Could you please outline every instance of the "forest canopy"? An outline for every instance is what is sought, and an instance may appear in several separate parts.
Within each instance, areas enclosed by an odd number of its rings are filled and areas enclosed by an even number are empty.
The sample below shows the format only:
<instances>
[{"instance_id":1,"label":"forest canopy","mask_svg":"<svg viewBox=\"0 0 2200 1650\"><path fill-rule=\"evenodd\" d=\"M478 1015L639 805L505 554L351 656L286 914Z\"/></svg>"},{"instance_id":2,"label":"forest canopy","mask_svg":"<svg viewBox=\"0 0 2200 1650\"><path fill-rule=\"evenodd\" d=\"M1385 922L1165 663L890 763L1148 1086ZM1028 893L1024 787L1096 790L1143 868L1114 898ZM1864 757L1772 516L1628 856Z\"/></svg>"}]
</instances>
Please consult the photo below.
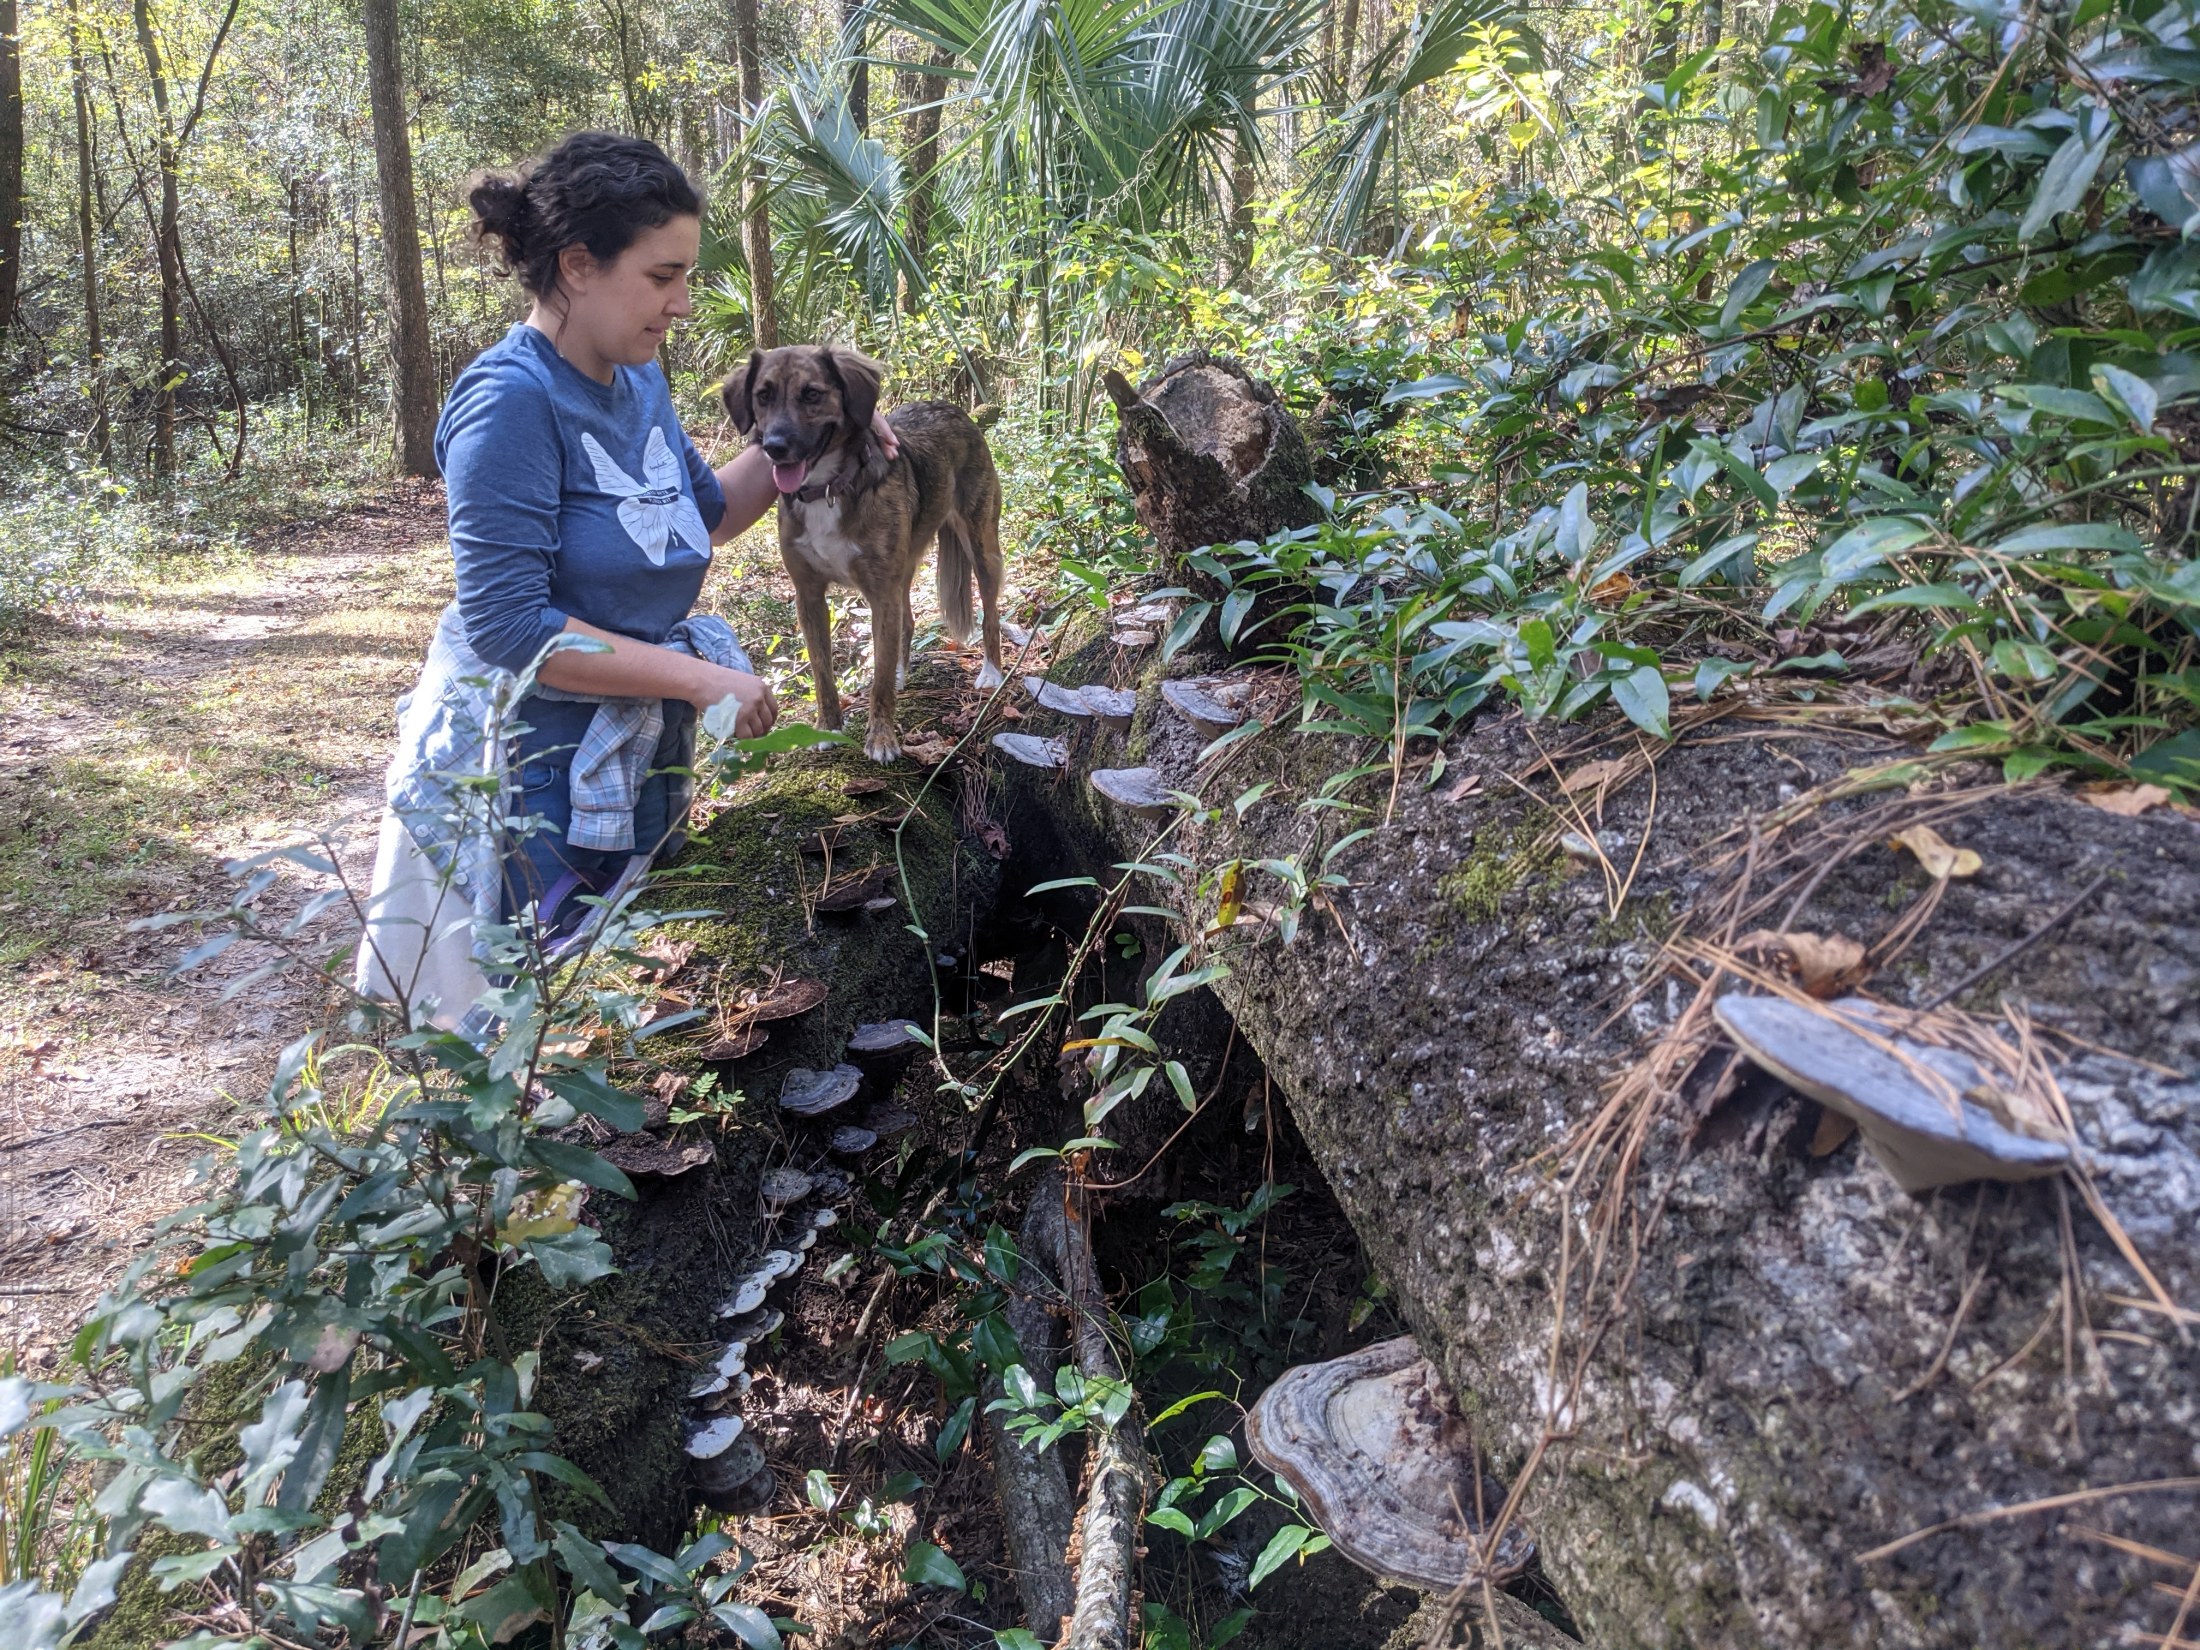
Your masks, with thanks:
<instances>
[{"instance_id":1,"label":"forest canopy","mask_svg":"<svg viewBox=\"0 0 2200 1650\"><path fill-rule=\"evenodd\" d=\"M455 371L515 316L516 289L464 237L463 178L593 124L646 132L709 186L695 316L666 363L700 428L708 382L759 340L850 339L889 362L893 392L998 401L1020 540L1096 590L1142 563L1106 450L1099 376L1193 346L1235 353L1276 384L1325 454L1320 524L1281 543L1216 551L1224 624L1271 586L1296 602L1268 635L1307 675L1307 719L1397 738L1440 731L1497 691L1561 717L1610 701L1652 734L1732 677L1777 671L1838 680L1899 636L1913 657L1889 713L2021 777L2058 764L2189 789L2197 774L2194 558L2200 163L2192 160L2193 7L2176 3L1649 6L1524 10L1467 0L1407 12L1383 0L888 0L842 8L473 0L331 9L258 0L63 0L22 10L0 144L4 341L8 550L0 597L14 622L64 607L100 567L219 537L221 522L389 467L430 468L423 433Z\"/></svg>"}]
</instances>

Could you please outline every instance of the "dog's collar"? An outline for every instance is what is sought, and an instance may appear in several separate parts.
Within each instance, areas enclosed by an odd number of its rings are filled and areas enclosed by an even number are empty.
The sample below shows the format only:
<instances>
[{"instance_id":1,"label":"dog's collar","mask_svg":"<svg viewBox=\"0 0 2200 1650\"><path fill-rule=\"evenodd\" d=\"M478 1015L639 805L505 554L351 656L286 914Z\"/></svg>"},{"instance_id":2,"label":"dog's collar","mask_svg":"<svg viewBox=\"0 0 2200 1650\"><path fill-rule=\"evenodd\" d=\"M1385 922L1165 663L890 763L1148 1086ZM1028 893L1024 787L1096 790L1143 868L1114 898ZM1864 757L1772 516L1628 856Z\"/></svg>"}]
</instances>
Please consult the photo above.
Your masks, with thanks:
<instances>
[{"instance_id":1,"label":"dog's collar","mask_svg":"<svg viewBox=\"0 0 2200 1650\"><path fill-rule=\"evenodd\" d=\"M857 464L824 482L813 483L781 497L805 504L822 501L838 503L874 485L886 474L889 464L874 439L867 434Z\"/></svg>"}]
</instances>

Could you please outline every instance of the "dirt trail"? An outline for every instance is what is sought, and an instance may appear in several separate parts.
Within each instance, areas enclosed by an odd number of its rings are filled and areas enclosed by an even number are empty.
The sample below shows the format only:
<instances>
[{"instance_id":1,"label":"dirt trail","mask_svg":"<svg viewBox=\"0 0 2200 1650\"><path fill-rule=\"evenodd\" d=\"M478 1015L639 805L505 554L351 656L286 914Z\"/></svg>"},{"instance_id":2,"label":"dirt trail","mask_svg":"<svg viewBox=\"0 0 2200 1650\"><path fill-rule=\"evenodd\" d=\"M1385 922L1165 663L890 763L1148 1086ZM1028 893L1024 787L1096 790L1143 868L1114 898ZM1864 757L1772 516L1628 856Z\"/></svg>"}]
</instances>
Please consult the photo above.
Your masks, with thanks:
<instances>
[{"instance_id":1,"label":"dirt trail","mask_svg":"<svg viewBox=\"0 0 2200 1650\"><path fill-rule=\"evenodd\" d=\"M0 972L0 1345L45 1368L161 1216L188 1199L190 1163L261 1098L278 1048L323 1010L310 979L272 976L223 999L222 989L264 961L239 946L185 979L167 972L194 940L191 928L131 933L134 918L226 902L226 859L323 831L346 843L346 868L365 871L397 696L409 685L449 583L439 486L394 486L330 519L265 534L245 564L112 596L78 622L0 660ZM272 914L298 891L266 895ZM332 915L326 948L343 939Z\"/></svg>"}]
</instances>

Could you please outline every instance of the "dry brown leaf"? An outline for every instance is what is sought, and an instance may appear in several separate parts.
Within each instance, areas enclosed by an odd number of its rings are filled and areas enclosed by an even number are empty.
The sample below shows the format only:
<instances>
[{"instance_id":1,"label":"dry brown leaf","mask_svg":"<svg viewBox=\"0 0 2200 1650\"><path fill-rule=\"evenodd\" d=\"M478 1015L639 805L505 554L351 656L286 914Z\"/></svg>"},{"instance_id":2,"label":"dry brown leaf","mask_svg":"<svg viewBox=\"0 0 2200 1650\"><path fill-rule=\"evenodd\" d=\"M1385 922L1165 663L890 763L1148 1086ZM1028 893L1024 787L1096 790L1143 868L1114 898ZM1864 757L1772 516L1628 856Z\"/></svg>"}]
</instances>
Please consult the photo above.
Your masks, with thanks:
<instances>
[{"instance_id":1,"label":"dry brown leaf","mask_svg":"<svg viewBox=\"0 0 2200 1650\"><path fill-rule=\"evenodd\" d=\"M846 795L853 797L879 793L887 789L888 782L884 778L870 777L856 777L844 781L843 790Z\"/></svg>"},{"instance_id":2,"label":"dry brown leaf","mask_svg":"<svg viewBox=\"0 0 2200 1650\"><path fill-rule=\"evenodd\" d=\"M1981 869L1984 862L1974 850L1955 848L1928 825L1914 825L1896 834L1890 841L1890 848L1907 848L1935 880L1972 877Z\"/></svg>"},{"instance_id":3,"label":"dry brown leaf","mask_svg":"<svg viewBox=\"0 0 2200 1650\"><path fill-rule=\"evenodd\" d=\"M1589 599L1594 602L1617 602L1625 599L1634 590L1634 582L1628 574L1620 571L1599 582L1589 592Z\"/></svg>"},{"instance_id":4,"label":"dry brown leaf","mask_svg":"<svg viewBox=\"0 0 2200 1650\"><path fill-rule=\"evenodd\" d=\"M1581 790L1599 787L1624 775L1627 764L1624 757L1592 761L1582 764L1560 779L1561 791L1568 794Z\"/></svg>"},{"instance_id":5,"label":"dry brown leaf","mask_svg":"<svg viewBox=\"0 0 2200 1650\"><path fill-rule=\"evenodd\" d=\"M1842 994L1863 979L1866 950L1862 943L1843 935L1826 935L1805 931L1778 932L1759 930L1743 937L1736 947L1745 954L1779 956L1783 967L1806 993L1823 1001Z\"/></svg>"},{"instance_id":6,"label":"dry brown leaf","mask_svg":"<svg viewBox=\"0 0 2200 1650\"><path fill-rule=\"evenodd\" d=\"M2164 787L2151 784L2112 782L2078 787L2078 794L2081 800L2104 811L2123 817L2138 817L2153 808L2172 802L2172 794Z\"/></svg>"},{"instance_id":7,"label":"dry brown leaf","mask_svg":"<svg viewBox=\"0 0 2200 1650\"><path fill-rule=\"evenodd\" d=\"M1482 776L1475 773L1467 773L1458 778L1442 793L1441 800L1447 803L1457 802L1479 792L1482 782Z\"/></svg>"}]
</instances>

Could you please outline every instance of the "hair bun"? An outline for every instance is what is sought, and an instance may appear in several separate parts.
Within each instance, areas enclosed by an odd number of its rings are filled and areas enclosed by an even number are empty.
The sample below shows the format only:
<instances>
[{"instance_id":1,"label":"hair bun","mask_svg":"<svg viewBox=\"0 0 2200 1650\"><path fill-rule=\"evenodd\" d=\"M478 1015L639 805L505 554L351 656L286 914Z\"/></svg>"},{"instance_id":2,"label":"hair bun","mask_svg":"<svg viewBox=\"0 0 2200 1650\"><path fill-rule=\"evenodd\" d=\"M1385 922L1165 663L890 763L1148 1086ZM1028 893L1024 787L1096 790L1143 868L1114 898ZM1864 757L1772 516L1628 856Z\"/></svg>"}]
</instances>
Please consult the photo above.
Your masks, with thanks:
<instances>
[{"instance_id":1,"label":"hair bun","mask_svg":"<svg viewBox=\"0 0 2200 1650\"><path fill-rule=\"evenodd\" d=\"M473 232L477 239L496 243L504 262L515 267L526 261L529 220L533 217L524 175L489 172L478 175L469 188L468 200L474 217Z\"/></svg>"}]
</instances>

